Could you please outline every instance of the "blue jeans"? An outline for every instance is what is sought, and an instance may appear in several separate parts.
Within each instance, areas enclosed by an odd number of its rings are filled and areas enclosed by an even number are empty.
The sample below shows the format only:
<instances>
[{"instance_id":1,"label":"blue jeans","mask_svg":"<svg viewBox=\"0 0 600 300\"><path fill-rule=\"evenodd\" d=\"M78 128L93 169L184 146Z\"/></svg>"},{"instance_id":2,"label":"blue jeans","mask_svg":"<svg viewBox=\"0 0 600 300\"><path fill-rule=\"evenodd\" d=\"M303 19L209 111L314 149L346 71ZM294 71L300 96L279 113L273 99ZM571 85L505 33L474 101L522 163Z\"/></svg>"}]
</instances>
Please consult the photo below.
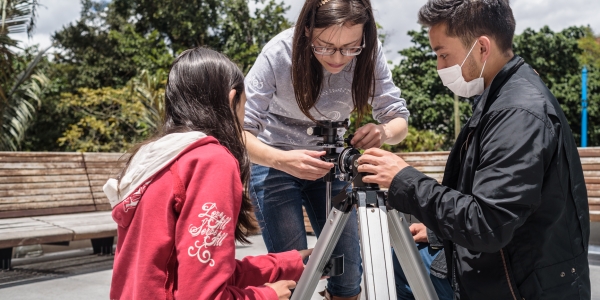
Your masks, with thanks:
<instances>
[{"instance_id":1,"label":"blue jeans","mask_svg":"<svg viewBox=\"0 0 600 300\"><path fill-rule=\"evenodd\" d=\"M397 300L411 300L415 299L408 283L405 275L395 254L394 253L393 258L397 296ZM453 292L449 280L439 278L430 274L430 278L440 300L453 300ZM428 243L417 243L417 247L428 273L430 272L430 267L432 262L443 249L434 249L430 247Z\"/></svg>"},{"instance_id":2,"label":"blue jeans","mask_svg":"<svg viewBox=\"0 0 600 300\"><path fill-rule=\"evenodd\" d=\"M321 180L314 181L300 179L281 171L259 165L253 164L251 168L250 193L255 209L255 213L262 231L262 236L269 252L275 253L297 249L307 249L307 243L302 206L304 206L314 231L318 238L323 228L327 217L326 210L326 183ZM328 279L327 289L332 296L349 297L359 293L362 271L356 212L354 208L333 252L334 255L344 254L344 275L332 277ZM347 183L335 179L332 183L332 196L337 195Z\"/></svg>"}]
</instances>

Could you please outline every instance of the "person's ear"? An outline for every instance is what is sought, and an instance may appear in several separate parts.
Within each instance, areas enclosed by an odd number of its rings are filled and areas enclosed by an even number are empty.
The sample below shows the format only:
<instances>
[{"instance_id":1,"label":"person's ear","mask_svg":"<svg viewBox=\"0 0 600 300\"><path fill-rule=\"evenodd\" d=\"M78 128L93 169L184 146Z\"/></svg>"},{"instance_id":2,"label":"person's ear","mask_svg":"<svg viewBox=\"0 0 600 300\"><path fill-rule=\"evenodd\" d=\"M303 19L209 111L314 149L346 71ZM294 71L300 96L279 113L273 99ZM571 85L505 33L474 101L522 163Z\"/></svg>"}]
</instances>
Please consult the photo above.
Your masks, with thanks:
<instances>
[{"instance_id":1,"label":"person's ear","mask_svg":"<svg viewBox=\"0 0 600 300\"><path fill-rule=\"evenodd\" d=\"M308 37L306 38L310 37L310 32L308 27L305 27L305 37Z\"/></svg>"},{"instance_id":2,"label":"person's ear","mask_svg":"<svg viewBox=\"0 0 600 300\"><path fill-rule=\"evenodd\" d=\"M482 63L486 61L488 61L487 60L491 54L491 40L486 36L480 36L478 40L478 45L480 50L479 53L481 60Z\"/></svg>"},{"instance_id":3,"label":"person's ear","mask_svg":"<svg viewBox=\"0 0 600 300\"><path fill-rule=\"evenodd\" d=\"M233 107L233 99L235 98L236 94L237 93L235 89L232 89L229 93L229 98L230 106Z\"/></svg>"}]
</instances>

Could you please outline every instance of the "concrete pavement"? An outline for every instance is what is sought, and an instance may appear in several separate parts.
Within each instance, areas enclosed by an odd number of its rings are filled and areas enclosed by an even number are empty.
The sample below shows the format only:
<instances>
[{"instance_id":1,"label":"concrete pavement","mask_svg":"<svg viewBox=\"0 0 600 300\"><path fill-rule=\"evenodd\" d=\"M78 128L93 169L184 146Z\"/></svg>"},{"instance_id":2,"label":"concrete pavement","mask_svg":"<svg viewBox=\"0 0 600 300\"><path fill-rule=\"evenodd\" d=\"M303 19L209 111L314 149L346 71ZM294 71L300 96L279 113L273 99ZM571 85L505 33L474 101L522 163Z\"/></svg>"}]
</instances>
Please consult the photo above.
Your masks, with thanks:
<instances>
[{"instance_id":1,"label":"concrete pavement","mask_svg":"<svg viewBox=\"0 0 600 300\"><path fill-rule=\"evenodd\" d=\"M88 271L82 274L62 276L43 278L5 285L0 285L0 299L20 299L25 300L62 299L66 300L75 299L83 299L92 300L109 299L109 293L112 270L105 267L111 268L110 262L95 261L99 269L105 268L105 270L95 271ZM591 278L592 286L592 300L600 300L600 247L596 246L591 249L597 253L590 261ZM250 255L259 255L267 252L264 244L260 236L253 236L249 239L254 243L250 246L239 246L236 251L236 256L238 259ZM316 242L315 236L308 236L309 247L313 247ZM326 281L320 281L317 291L322 290ZM323 299L316 294L311 300Z\"/></svg>"}]
</instances>

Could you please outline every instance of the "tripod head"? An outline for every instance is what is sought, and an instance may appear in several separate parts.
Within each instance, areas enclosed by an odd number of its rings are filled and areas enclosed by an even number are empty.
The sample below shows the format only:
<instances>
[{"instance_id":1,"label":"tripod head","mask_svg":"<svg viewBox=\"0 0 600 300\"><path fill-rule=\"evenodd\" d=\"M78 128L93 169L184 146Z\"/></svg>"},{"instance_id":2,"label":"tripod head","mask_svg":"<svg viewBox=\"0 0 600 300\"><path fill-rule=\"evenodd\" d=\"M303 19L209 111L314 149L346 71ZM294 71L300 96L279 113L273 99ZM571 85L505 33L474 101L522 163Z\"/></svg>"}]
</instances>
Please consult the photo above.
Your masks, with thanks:
<instances>
[{"instance_id":1,"label":"tripod head","mask_svg":"<svg viewBox=\"0 0 600 300\"><path fill-rule=\"evenodd\" d=\"M349 129L349 119L344 120L335 122L327 120L323 121L319 121L315 127L310 127L307 131L308 134L318 136L323 138L323 142L317 143L317 146L322 146L327 153L321 158L325 161L334 163L339 173L338 178L343 181L353 182L354 188L375 189L379 189L377 184L363 183L362 178L366 173L359 173L357 160L361 155L360 151L351 145L351 141L354 135L350 134L345 140L339 129ZM333 168L323 179L327 182L331 182L335 176L336 172ZM347 146L339 153L336 151L341 148Z\"/></svg>"}]
</instances>

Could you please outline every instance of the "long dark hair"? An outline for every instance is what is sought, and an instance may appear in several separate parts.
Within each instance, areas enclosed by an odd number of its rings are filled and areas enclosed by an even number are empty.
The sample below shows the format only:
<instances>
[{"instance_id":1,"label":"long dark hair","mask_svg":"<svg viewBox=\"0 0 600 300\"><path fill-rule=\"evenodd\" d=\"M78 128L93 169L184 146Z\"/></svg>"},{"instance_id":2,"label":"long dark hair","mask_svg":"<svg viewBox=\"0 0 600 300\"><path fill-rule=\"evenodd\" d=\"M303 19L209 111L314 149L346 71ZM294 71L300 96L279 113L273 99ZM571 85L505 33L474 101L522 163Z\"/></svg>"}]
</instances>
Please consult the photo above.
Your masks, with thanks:
<instances>
[{"instance_id":1,"label":"long dark hair","mask_svg":"<svg viewBox=\"0 0 600 300\"><path fill-rule=\"evenodd\" d=\"M309 118L316 121L309 111L317 102L321 91L324 74L322 66L314 55L311 46L313 38L313 29L318 28L326 28L336 25L356 25L363 24L364 28L365 49L355 59L355 64L352 85L352 96L354 108L357 112L359 122L368 110L369 98L373 99L375 84L375 63L377 56L377 30L370 0L330 0L321 6L322 0L307 0L304 5L296 23L293 40L292 69L292 80L297 103L301 111ZM308 36L304 33L308 30Z\"/></svg>"},{"instance_id":2,"label":"long dark hair","mask_svg":"<svg viewBox=\"0 0 600 300\"><path fill-rule=\"evenodd\" d=\"M257 230L254 220L251 201L248 195L248 183L250 171L250 165L245 146L243 136L242 120L238 119L236 111L241 102L241 96L244 91L244 76L237 66L221 53L205 48L199 47L184 51L174 61L169 74L165 94L165 118L161 129L155 137L135 147L125 169L120 174L124 174L133 156L143 145L169 134L177 132L200 131L215 138L230 151L239 163L241 179L244 189L241 206L236 226L235 235L236 240L245 243L249 243L247 237L249 233ZM229 94L232 89L237 92L230 106Z\"/></svg>"}]
</instances>

